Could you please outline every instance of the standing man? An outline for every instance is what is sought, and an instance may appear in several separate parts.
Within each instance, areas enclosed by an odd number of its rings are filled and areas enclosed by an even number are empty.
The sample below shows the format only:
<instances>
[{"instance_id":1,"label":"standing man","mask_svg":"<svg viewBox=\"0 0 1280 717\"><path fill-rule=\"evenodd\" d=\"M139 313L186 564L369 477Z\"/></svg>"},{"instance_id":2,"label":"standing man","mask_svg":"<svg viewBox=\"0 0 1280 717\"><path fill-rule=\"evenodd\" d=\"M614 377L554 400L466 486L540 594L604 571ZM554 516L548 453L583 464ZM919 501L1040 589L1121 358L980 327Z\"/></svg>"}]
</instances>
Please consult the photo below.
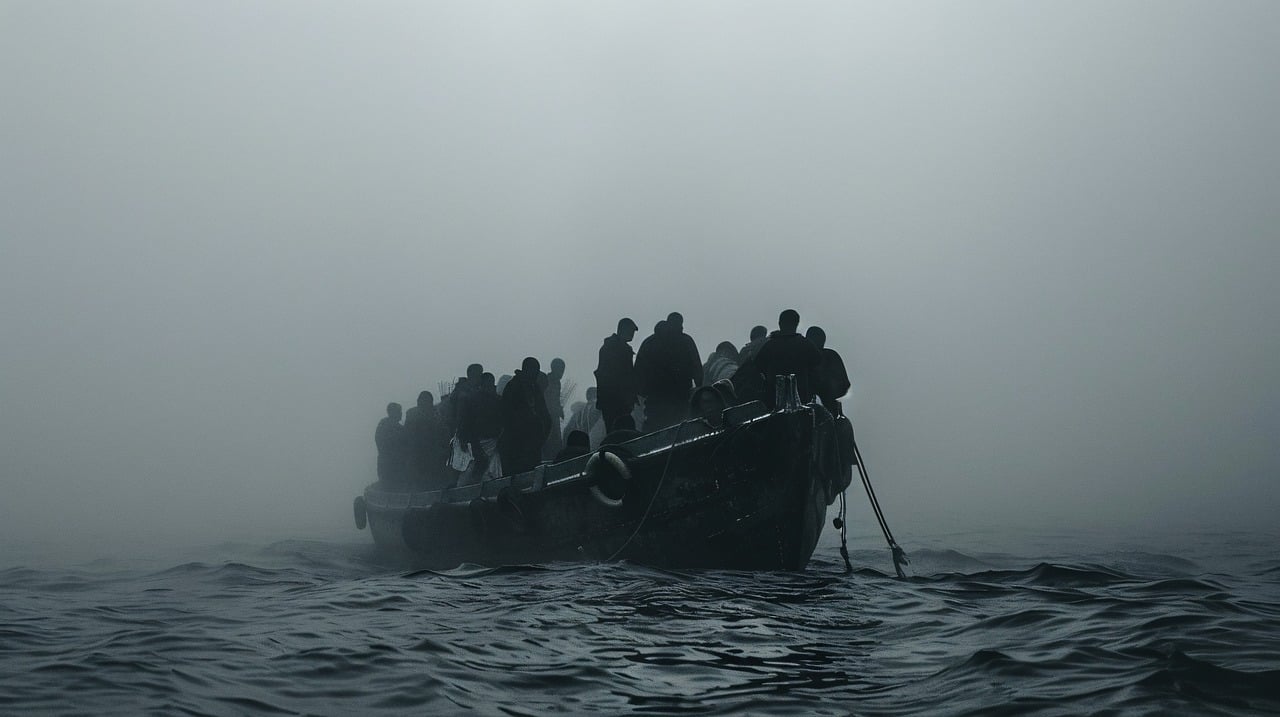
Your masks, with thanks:
<instances>
[{"instance_id":1,"label":"standing man","mask_svg":"<svg viewBox=\"0 0 1280 717\"><path fill-rule=\"evenodd\" d=\"M822 359L817 371L814 389L824 406L835 416L843 415L840 399L846 395L851 385L843 359L834 349L825 347L826 337L824 330L816 326L811 326L806 332L806 338L820 350Z\"/></svg>"},{"instance_id":2,"label":"standing man","mask_svg":"<svg viewBox=\"0 0 1280 717\"><path fill-rule=\"evenodd\" d=\"M564 360L560 358L554 358L550 364L550 371L547 375L547 383L544 395L547 410L550 418L551 428L543 448L543 459L552 460L561 450L564 446L564 438L561 432L564 416L564 408L562 394L562 381L566 368Z\"/></svg>"},{"instance_id":3,"label":"standing man","mask_svg":"<svg viewBox=\"0 0 1280 717\"><path fill-rule=\"evenodd\" d=\"M391 483L398 481L404 474L406 439L404 428L401 424L402 408L399 403L392 402L386 406L386 417L379 422L375 431L375 444L378 452L377 463L377 475L379 480Z\"/></svg>"},{"instance_id":4,"label":"standing man","mask_svg":"<svg viewBox=\"0 0 1280 717\"><path fill-rule=\"evenodd\" d=\"M596 404L602 415L606 434L618 417L630 414L636 402L638 384L633 359L633 351L630 345L639 327L629 317L618 321L616 333L604 339L598 355L598 366L595 372L596 382Z\"/></svg>"},{"instance_id":5,"label":"standing man","mask_svg":"<svg viewBox=\"0 0 1280 717\"><path fill-rule=\"evenodd\" d=\"M821 350L809 340L797 332L800 318L798 312L788 308L779 315L779 330L766 341L755 357L756 366L765 379L764 401L772 408L776 408L776 397L774 389L777 376L792 374L796 376L797 388L802 402L811 402L814 396L815 377L822 360Z\"/></svg>"},{"instance_id":6,"label":"standing man","mask_svg":"<svg viewBox=\"0 0 1280 717\"><path fill-rule=\"evenodd\" d=\"M640 386L640 392L645 398L645 419L644 430L648 432L661 429L681 421L688 416L688 402L692 388L702 383L703 369L697 346L692 337L683 332L683 316L674 311L655 331L655 335L644 341L636 358L636 371Z\"/></svg>"},{"instance_id":7,"label":"standing man","mask_svg":"<svg viewBox=\"0 0 1280 717\"><path fill-rule=\"evenodd\" d=\"M501 395L502 421L503 432L498 442L498 448L504 472L510 474L526 471L538 465L542 456L542 449L551 426L543 389L540 385L540 364L536 358L528 357L523 360L521 369L517 371Z\"/></svg>"}]
</instances>

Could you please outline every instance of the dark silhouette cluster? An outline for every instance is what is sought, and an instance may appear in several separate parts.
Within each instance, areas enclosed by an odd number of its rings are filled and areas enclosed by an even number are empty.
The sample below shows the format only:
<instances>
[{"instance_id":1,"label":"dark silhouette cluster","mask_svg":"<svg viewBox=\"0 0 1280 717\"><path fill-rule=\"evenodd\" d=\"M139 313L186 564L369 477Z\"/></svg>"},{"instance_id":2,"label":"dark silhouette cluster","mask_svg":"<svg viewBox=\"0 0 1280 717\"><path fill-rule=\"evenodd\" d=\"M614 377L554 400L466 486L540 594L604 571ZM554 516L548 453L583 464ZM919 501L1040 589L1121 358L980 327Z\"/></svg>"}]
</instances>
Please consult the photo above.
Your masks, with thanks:
<instances>
[{"instance_id":1,"label":"dark silhouette cluster","mask_svg":"<svg viewBox=\"0 0 1280 717\"><path fill-rule=\"evenodd\" d=\"M759 399L773 408L775 378L793 374L802 402L818 401L836 416L842 413L840 402L851 386L841 355L826 346L826 333L816 325L799 334L800 314L788 309L780 314L777 329L771 333L763 326L754 326L742 348L723 340L703 362L694 338L684 331L684 317L675 311L659 322L634 352L631 346L639 327L631 318L623 318L600 346L594 386L586 390L586 401L572 405L566 419L563 359L553 358L546 373L538 359L528 356L514 373L497 380L477 362L443 392L438 405L431 391L421 391L416 405L402 415L401 405L392 402L375 432L378 479L405 489L434 490L528 470L544 461L556 462L591 452L594 446L619 442L694 418L718 428L725 407Z\"/></svg>"}]
</instances>

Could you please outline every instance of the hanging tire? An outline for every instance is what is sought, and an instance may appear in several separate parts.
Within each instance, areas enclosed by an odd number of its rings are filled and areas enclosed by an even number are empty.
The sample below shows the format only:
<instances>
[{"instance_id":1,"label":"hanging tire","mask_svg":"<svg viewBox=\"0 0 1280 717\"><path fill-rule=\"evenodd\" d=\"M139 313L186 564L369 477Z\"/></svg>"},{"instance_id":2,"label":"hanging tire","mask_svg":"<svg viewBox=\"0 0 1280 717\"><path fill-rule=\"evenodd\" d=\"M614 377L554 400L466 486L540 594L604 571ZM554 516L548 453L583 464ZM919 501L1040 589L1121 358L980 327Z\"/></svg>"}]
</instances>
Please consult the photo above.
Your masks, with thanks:
<instances>
[{"instance_id":1,"label":"hanging tire","mask_svg":"<svg viewBox=\"0 0 1280 717\"><path fill-rule=\"evenodd\" d=\"M361 496L357 496L354 500L353 508L355 524L358 530L364 530L367 524L367 508L365 499Z\"/></svg>"},{"instance_id":2,"label":"hanging tire","mask_svg":"<svg viewBox=\"0 0 1280 717\"><path fill-rule=\"evenodd\" d=\"M590 456L585 471L590 486L589 491L593 498L603 506L613 509L621 508L627 495L627 487L633 476L625 460L614 450L601 449Z\"/></svg>"}]
</instances>

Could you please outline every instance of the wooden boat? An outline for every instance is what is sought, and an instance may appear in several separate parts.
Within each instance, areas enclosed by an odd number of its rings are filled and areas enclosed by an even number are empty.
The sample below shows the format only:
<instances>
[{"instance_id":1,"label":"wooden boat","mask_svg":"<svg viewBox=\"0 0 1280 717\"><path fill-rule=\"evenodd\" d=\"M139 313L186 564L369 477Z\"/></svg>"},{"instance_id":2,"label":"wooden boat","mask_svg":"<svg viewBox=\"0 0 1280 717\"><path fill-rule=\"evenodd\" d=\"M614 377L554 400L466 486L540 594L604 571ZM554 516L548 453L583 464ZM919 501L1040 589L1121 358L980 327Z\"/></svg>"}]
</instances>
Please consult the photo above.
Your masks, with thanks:
<instances>
[{"instance_id":1,"label":"wooden boat","mask_svg":"<svg viewBox=\"0 0 1280 717\"><path fill-rule=\"evenodd\" d=\"M408 492L373 483L355 503L357 527L367 524L376 544L385 550L410 556L415 564L443 569L466 563L489 565L574 561L627 560L659 567L767 570L802 570L810 559L826 519L826 509L851 481L851 430L845 417L835 418L819 405L801 405L790 382L777 411L757 401L725 409L719 422L695 419L556 464L543 464L531 471L438 491Z\"/></svg>"}]
</instances>

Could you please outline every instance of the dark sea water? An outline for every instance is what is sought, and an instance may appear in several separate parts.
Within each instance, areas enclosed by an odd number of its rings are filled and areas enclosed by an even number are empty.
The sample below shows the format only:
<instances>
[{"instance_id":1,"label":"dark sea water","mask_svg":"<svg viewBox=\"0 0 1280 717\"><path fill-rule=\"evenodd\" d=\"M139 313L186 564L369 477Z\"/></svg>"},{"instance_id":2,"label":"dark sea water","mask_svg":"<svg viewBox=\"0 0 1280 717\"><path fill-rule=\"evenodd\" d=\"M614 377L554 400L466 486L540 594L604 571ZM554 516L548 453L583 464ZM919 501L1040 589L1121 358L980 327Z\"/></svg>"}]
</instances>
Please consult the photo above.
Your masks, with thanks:
<instances>
[{"instance_id":1,"label":"dark sea water","mask_svg":"<svg viewBox=\"0 0 1280 717\"><path fill-rule=\"evenodd\" d=\"M921 538L904 531L899 537L913 556L914 578L901 582L890 577L887 555L870 534L855 536L852 574L843 574L832 534L827 535L806 573L670 572L623 564L518 566L433 573L380 563L359 536L212 546L171 561L110 559L54 568L39 564L0 567L0 714L545 714L549 713L758 714L1277 714L1280 706L1280 539L1259 533L1203 533L1142 540L1099 536L958 533Z\"/></svg>"}]
</instances>

